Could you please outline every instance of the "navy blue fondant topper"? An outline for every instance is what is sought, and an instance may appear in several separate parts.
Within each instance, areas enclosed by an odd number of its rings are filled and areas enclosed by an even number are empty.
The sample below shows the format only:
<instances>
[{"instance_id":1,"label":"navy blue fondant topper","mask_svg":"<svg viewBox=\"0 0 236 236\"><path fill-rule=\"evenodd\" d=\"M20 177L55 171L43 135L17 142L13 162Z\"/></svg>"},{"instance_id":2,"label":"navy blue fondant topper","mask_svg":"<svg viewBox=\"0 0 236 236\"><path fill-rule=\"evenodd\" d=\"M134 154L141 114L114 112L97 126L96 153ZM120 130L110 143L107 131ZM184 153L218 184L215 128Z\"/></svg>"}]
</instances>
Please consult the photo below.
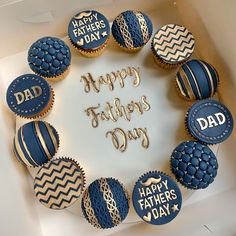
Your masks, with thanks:
<instances>
[{"instance_id":1,"label":"navy blue fondant topper","mask_svg":"<svg viewBox=\"0 0 236 236\"><path fill-rule=\"evenodd\" d=\"M205 100L198 102L193 105L188 112L187 117L187 128L191 135L200 141L207 144L214 144L222 142L229 137L232 132L233 128L233 120L232 116L230 112L224 105L219 102L215 100Z\"/></svg>"},{"instance_id":2,"label":"navy blue fondant topper","mask_svg":"<svg viewBox=\"0 0 236 236\"><path fill-rule=\"evenodd\" d=\"M74 45L77 47L84 49L95 49L99 47L105 43L108 38L110 34L110 28L109 23L105 16L100 13L96 11L92 10L93 11L84 11L79 13L72 18L69 24L68 29L68 33L69 37Z\"/></svg>"},{"instance_id":3,"label":"navy blue fondant topper","mask_svg":"<svg viewBox=\"0 0 236 236\"><path fill-rule=\"evenodd\" d=\"M142 218L145 222L155 225L160 225L165 224L173 220L178 214L181 208L182 204L182 196L180 190L175 181L165 174L161 172L155 171L150 171L141 176L134 186L132 198L133 203L135 210L141 219Z\"/></svg>"},{"instance_id":4,"label":"navy blue fondant topper","mask_svg":"<svg viewBox=\"0 0 236 236\"><path fill-rule=\"evenodd\" d=\"M53 96L52 90L50 86L46 80L41 77L34 74L26 74L18 77L9 85L6 96L7 102L10 109L15 113L22 116L27 117L35 116L44 110L52 100Z\"/></svg>"}]
</instances>

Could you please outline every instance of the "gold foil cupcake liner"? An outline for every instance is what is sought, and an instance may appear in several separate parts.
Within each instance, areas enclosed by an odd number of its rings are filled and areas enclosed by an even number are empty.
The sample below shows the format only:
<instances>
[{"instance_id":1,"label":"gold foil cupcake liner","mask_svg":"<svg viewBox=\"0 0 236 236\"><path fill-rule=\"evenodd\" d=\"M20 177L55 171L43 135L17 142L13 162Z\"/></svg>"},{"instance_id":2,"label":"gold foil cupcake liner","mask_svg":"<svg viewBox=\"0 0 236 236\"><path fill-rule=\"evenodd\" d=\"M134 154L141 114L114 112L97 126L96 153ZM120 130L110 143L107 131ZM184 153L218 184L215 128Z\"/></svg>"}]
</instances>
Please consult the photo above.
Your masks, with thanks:
<instances>
[{"instance_id":1,"label":"gold foil cupcake liner","mask_svg":"<svg viewBox=\"0 0 236 236\"><path fill-rule=\"evenodd\" d=\"M70 69L70 64L65 71L60 74L59 74L56 76L49 77L41 75L37 73L36 74L44 78L48 81L53 82L58 82L66 78L69 73Z\"/></svg>"},{"instance_id":2,"label":"gold foil cupcake liner","mask_svg":"<svg viewBox=\"0 0 236 236\"><path fill-rule=\"evenodd\" d=\"M40 119L46 117L50 111L51 111L55 101L55 93L53 88L49 85L50 86L51 96L49 101L46 107L40 112L34 115L30 116L26 116L18 114L16 114L16 116L26 119L31 120L36 119Z\"/></svg>"}]
</instances>

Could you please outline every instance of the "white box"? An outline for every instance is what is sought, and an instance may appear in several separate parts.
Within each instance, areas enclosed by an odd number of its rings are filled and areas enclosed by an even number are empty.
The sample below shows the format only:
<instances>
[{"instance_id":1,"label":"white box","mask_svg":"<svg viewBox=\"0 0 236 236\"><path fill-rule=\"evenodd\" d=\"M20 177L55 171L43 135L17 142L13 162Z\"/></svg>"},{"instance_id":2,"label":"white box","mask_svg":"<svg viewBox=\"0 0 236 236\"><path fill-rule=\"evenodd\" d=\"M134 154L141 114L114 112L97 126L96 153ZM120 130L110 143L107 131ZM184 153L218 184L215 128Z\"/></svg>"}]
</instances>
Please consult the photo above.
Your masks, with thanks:
<instances>
[{"instance_id":1,"label":"white box","mask_svg":"<svg viewBox=\"0 0 236 236\"><path fill-rule=\"evenodd\" d=\"M145 11L153 21L155 29L167 23L181 23L190 29L195 36L197 48L197 56L211 63L217 68L221 80L219 95L220 100L229 107L234 117L236 113L234 102L236 98L235 91L236 72L235 67L236 62L235 25L235 12L236 2L232 0L221 1L217 0L191 0L187 1L181 0L172 1L168 0L145 1L135 0L125 1L121 0L83 1L72 1L68 2L55 0L48 1L18 0L1 0L0 5L0 21L1 35L0 40L1 48L0 52L1 112L0 122L1 132L1 159L0 163L1 199L1 214L0 233L7 236L18 235L23 236L32 235L47 236L56 234L73 236L78 235L178 235L236 235L235 217L234 213L236 209L234 201L236 194L235 184L236 174L235 170L236 162L234 158L235 150L235 131L225 143L219 145L217 156L220 168L216 180L208 189L196 191L186 200L179 216L172 222L166 225L154 227L141 222L133 223L126 223L109 230L98 230L92 227L81 217L66 210L58 211L49 210L39 204L32 191L32 179L27 170L17 163L13 154L11 145L16 125L15 118L6 106L5 97L7 86L17 75L30 71L27 65L26 56L26 51L30 44L38 38L47 35L65 37L69 20L75 13L85 9L95 9L105 14L111 22L117 14L124 10L131 9ZM167 74L160 69L156 68L161 79ZM139 55L145 56L148 49L146 48ZM150 66L150 58L146 66ZM112 46L106 50L112 50ZM185 132L182 126L181 132ZM128 54L122 53L129 58ZM187 107L188 103L182 106ZM162 138L161 134L158 138Z\"/></svg>"}]
</instances>

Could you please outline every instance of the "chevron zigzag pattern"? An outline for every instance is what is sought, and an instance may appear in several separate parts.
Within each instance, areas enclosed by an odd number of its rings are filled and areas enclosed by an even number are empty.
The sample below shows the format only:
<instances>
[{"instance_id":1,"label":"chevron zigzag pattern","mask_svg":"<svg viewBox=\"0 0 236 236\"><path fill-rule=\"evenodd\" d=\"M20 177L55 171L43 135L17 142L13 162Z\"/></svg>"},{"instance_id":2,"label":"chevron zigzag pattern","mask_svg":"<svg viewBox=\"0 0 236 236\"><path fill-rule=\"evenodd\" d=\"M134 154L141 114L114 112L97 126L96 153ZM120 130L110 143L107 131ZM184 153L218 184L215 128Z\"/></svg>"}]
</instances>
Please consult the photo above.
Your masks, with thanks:
<instances>
[{"instance_id":1,"label":"chevron zigzag pattern","mask_svg":"<svg viewBox=\"0 0 236 236\"><path fill-rule=\"evenodd\" d=\"M193 36L192 33L182 26L171 24L163 26L160 30L158 30L153 39L152 46L155 53L160 58L168 63L176 63L181 62L186 60L190 57L194 50L195 41Z\"/></svg>"},{"instance_id":2,"label":"chevron zigzag pattern","mask_svg":"<svg viewBox=\"0 0 236 236\"><path fill-rule=\"evenodd\" d=\"M73 204L80 196L84 188L84 184L85 180L83 171L80 167L74 160L67 158L59 158L61 159L56 159L45 165L40 169L35 178L34 184L34 188L36 196L42 204L49 208L56 209L62 209L67 207Z\"/></svg>"}]
</instances>

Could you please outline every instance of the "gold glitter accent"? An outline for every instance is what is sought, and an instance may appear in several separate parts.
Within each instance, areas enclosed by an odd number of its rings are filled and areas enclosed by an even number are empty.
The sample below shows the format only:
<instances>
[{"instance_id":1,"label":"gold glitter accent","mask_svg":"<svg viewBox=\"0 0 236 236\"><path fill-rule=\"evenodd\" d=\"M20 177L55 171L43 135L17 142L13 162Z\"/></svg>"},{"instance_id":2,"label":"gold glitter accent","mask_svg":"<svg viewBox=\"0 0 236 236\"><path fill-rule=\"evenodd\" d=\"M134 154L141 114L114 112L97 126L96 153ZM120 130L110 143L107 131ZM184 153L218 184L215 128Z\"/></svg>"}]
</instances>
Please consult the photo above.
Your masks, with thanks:
<instances>
[{"instance_id":1,"label":"gold glitter accent","mask_svg":"<svg viewBox=\"0 0 236 236\"><path fill-rule=\"evenodd\" d=\"M149 39L149 35L147 26L146 22L142 13L138 12L134 12L138 20L141 30L142 33L143 41L145 44L147 43Z\"/></svg>"}]
</instances>

